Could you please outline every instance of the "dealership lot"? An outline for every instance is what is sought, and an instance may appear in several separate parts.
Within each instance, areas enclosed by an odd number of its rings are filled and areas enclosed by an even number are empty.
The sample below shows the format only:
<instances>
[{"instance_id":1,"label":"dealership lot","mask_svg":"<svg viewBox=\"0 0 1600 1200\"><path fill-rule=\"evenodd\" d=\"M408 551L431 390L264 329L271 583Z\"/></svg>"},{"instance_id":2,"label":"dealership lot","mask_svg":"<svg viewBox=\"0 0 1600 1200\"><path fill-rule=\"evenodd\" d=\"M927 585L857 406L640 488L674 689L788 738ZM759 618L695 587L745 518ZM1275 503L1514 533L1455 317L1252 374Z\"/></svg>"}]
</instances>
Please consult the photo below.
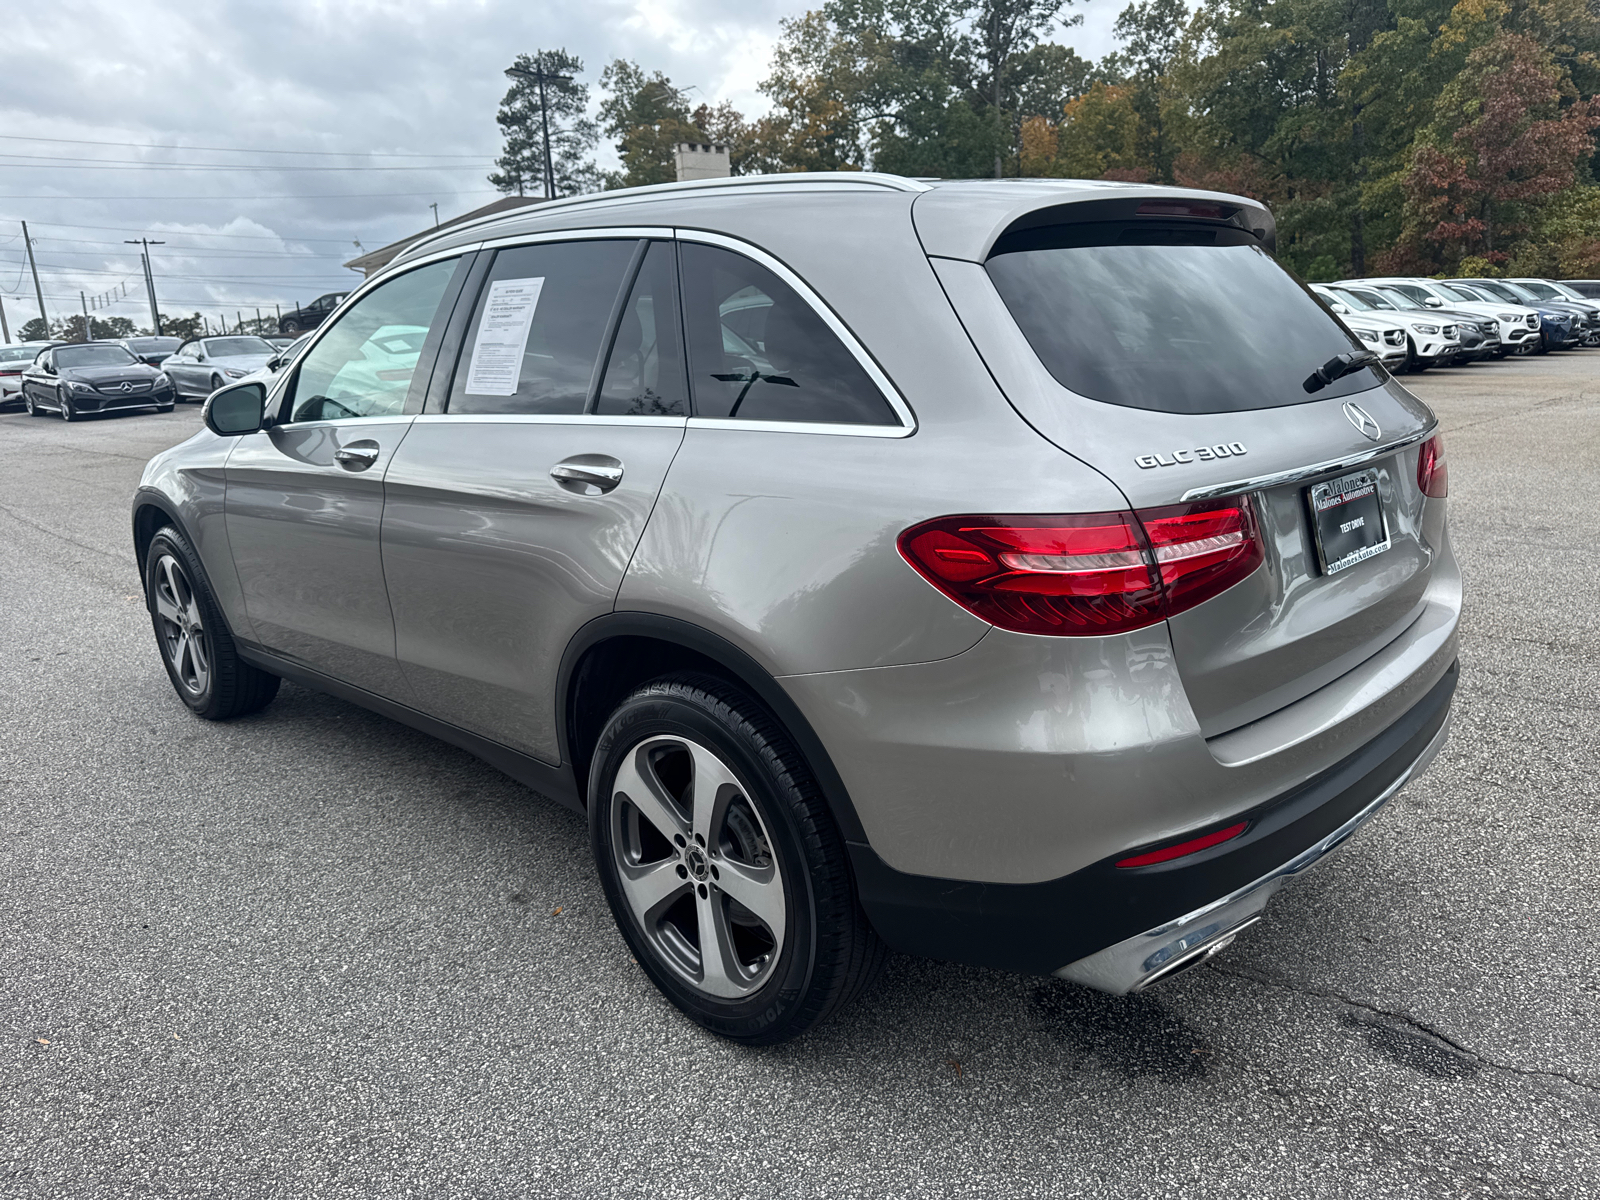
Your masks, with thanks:
<instances>
[{"instance_id":1,"label":"dealership lot","mask_svg":"<svg viewBox=\"0 0 1600 1200\"><path fill-rule=\"evenodd\" d=\"M805 1196L1302 1195L1581 1196L1600 1169L1600 981L1593 921L1600 880L1600 628L1590 500L1600 486L1600 354L1590 351L1432 372L1406 381L1440 413L1450 453L1453 533L1469 588L1455 732L1434 768L1342 853L1278 898L1265 921L1213 964L1137 998L1115 1000L1065 984L896 957L873 993L809 1039L764 1052L723 1043L682 1020L628 959L593 875L583 822L460 752L351 706L289 685L263 714L223 726L199 723L175 700L155 653L128 538L127 501L147 456L198 429L197 409L72 423L0 414L0 877L0 1189L8 1195L474 1195Z\"/></svg>"}]
</instances>

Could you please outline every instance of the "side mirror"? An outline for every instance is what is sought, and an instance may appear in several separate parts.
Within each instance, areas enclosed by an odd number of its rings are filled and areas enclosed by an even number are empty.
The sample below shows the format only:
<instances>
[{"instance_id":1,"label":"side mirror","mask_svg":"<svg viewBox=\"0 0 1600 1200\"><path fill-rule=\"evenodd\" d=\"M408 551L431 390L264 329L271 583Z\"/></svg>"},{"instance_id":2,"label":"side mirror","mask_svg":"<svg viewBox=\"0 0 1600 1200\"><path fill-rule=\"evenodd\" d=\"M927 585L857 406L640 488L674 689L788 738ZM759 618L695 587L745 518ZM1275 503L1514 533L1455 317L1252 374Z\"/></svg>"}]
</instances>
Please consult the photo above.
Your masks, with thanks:
<instances>
[{"instance_id":1,"label":"side mirror","mask_svg":"<svg viewBox=\"0 0 1600 1200\"><path fill-rule=\"evenodd\" d=\"M1427 307L1436 309L1444 307L1443 301L1433 296L1429 296L1424 300Z\"/></svg>"},{"instance_id":2,"label":"side mirror","mask_svg":"<svg viewBox=\"0 0 1600 1200\"><path fill-rule=\"evenodd\" d=\"M266 368L275 373L279 370L283 363L283 359L279 356L275 355L266 362Z\"/></svg>"},{"instance_id":3,"label":"side mirror","mask_svg":"<svg viewBox=\"0 0 1600 1200\"><path fill-rule=\"evenodd\" d=\"M237 436L256 432L262 428L265 412L266 387L260 382L247 382L219 389L206 401L202 416L207 427L220 436Z\"/></svg>"}]
</instances>

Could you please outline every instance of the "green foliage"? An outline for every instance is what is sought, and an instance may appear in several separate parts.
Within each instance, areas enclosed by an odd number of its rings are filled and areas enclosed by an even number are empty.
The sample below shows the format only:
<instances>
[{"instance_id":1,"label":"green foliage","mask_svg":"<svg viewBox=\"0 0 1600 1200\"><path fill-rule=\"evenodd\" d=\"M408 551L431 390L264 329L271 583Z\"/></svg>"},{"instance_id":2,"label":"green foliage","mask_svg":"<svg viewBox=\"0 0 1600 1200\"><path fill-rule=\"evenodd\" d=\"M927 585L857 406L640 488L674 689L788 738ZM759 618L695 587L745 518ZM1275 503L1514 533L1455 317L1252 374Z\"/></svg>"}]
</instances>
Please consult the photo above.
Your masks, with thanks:
<instances>
[{"instance_id":1,"label":"green foliage","mask_svg":"<svg viewBox=\"0 0 1600 1200\"><path fill-rule=\"evenodd\" d=\"M659 70L648 74L632 61L618 58L605 67L600 83L607 95L599 107L605 135L614 138L624 169L606 175L607 188L636 186L673 182L676 178L673 153L676 143L705 141L707 136L692 123L686 94Z\"/></svg>"},{"instance_id":2,"label":"green foliage","mask_svg":"<svg viewBox=\"0 0 1600 1200\"><path fill-rule=\"evenodd\" d=\"M195 312L189 317L174 317L161 313L162 332L166 336L188 339L202 336L205 328L201 313ZM154 331L150 329L144 329L139 332L145 335L153 335Z\"/></svg>"},{"instance_id":3,"label":"green foliage","mask_svg":"<svg viewBox=\"0 0 1600 1200\"><path fill-rule=\"evenodd\" d=\"M496 118L504 138L504 149L496 164L499 170L487 178L491 185L505 193L544 195L546 186L545 130L547 125L556 195L575 195L598 189L601 175L589 156L598 142L597 124L587 115L589 87L578 80L584 69L581 60L561 49L516 55L511 70L543 75L545 82L520 74L512 76L511 86L503 97Z\"/></svg>"},{"instance_id":4,"label":"green foliage","mask_svg":"<svg viewBox=\"0 0 1600 1200\"><path fill-rule=\"evenodd\" d=\"M52 336L49 326L42 317L34 317L23 324L17 332L18 340L26 342L49 340Z\"/></svg>"}]
</instances>

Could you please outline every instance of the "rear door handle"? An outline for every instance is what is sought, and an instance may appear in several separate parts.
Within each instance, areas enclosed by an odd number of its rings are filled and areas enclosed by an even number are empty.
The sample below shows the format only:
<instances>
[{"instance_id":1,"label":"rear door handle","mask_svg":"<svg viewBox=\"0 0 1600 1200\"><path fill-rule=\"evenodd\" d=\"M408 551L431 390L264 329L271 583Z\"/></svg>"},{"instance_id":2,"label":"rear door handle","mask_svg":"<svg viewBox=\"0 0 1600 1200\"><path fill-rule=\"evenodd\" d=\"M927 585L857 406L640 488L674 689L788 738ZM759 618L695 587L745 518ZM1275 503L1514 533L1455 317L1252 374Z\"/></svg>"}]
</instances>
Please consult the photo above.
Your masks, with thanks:
<instances>
[{"instance_id":1,"label":"rear door handle","mask_svg":"<svg viewBox=\"0 0 1600 1200\"><path fill-rule=\"evenodd\" d=\"M624 475L624 469L620 461L605 455L585 454L572 456L551 467L549 474L564 489L580 495L598 495L611 491L619 485Z\"/></svg>"},{"instance_id":2,"label":"rear door handle","mask_svg":"<svg viewBox=\"0 0 1600 1200\"><path fill-rule=\"evenodd\" d=\"M349 470L365 470L376 462L380 452L378 443L369 439L363 439L335 449L333 457Z\"/></svg>"}]
</instances>

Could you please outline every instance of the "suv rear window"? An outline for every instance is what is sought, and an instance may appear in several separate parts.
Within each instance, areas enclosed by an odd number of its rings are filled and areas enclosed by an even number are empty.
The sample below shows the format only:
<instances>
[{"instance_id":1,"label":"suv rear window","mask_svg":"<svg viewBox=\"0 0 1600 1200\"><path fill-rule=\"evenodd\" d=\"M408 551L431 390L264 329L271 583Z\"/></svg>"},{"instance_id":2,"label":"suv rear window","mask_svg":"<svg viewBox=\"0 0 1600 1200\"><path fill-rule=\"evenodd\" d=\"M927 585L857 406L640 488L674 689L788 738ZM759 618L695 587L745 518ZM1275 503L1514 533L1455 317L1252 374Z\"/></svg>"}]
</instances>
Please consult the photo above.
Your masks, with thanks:
<instances>
[{"instance_id":1,"label":"suv rear window","mask_svg":"<svg viewBox=\"0 0 1600 1200\"><path fill-rule=\"evenodd\" d=\"M985 267L1016 322L1049 372L1060 384L1085 397L1129 407L1183 414L1232 412L1291 405L1355 393L1376 386L1380 377L1370 368L1360 369L1311 394L1302 385L1314 369L1336 355L1364 348L1245 231L1171 222L1109 222L1042 227L1003 236Z\"/></svg>"}]
</instances>

